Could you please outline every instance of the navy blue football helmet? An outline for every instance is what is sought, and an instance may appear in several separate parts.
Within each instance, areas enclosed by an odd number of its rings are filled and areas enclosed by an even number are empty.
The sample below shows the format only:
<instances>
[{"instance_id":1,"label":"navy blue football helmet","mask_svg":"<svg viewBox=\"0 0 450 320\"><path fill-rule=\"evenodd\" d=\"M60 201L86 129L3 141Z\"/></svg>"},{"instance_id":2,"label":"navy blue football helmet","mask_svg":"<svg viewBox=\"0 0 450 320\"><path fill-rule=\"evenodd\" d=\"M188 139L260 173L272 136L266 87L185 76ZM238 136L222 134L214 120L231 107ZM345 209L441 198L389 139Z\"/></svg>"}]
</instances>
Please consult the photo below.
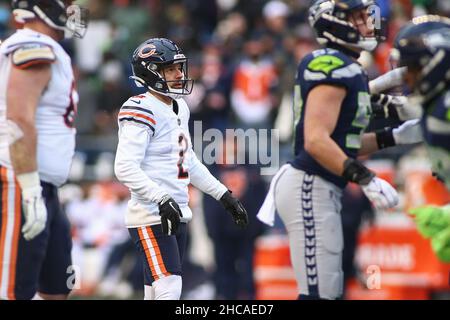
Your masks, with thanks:
<instances>
[{"instance_id":1,"label":"navy blue football helmet","mask_svg":"<svg viewBox=\"0 0 450 320\"><path fill-rule=\"evenodd\" d=\"M64 32L66 37L70 37L74 36L80 38L84 36L87 29L89 15L88 10L77 5L72 5L73 0L13 0L12 3L13 14L15 19L18 23L24 23L28 20L39 18L52 28Z\"/></svg>"},{"instance_id":2,"label":"navy blue football helmet","mask_svg":"<svg viewBox=\"0 0 450 320\"><path fill-rule=\"evenodd\" d=\"M375 4L374 0L316 0L309 9L309 20L311 27L317 32L317 39L320 44L326 46L337 46L357 52L364 50L371 51L375 49L379 41L385 39L383 34L384 30L384 22L381 18L379 9ZM355 26L349 22L350 15L353 11L366 9L372 26L374 31L374 37L363 37Z\"/></svg>"},{"instance_id":3,"label":"navy blue football helmet","mask_svg":"<svg viewBox=\"0 0 450 320\"><path fill-rule=\"evenodd\" d=\"M179 47L171 40L164 38L153 38L147 40L138 46L135 50L132 57L132 66L133 74L130 78L134 80L138 86L147 87L150 91L155 91L166 96L176 99L184 95L188 95L192 92L193 80L188 77L188 60ZM176 64L181 63L183 75L181 80L172 81L182 84L181 88L171 88L170 81L167 81L163 72L163 68L172 64Z\"/></svg>"},{"instance_id":4,"label":"navy blue football helmet","mask_svg":"<svg viewBox=\"0 0 450 320\"><path fill-rule=\"evenodd\" d=\"M426 15L414 18L411 22L401 29L396 38L394 44L394 48L391 54L391 58L398 61L399 66L406 66L409 72L415 72L416 76L414 87L410 88L414 95L421 98L420 102L425 103L435 98L445 90L449 88L450 80L450 18L433 15Z\"/></svg>"}]
</instances>

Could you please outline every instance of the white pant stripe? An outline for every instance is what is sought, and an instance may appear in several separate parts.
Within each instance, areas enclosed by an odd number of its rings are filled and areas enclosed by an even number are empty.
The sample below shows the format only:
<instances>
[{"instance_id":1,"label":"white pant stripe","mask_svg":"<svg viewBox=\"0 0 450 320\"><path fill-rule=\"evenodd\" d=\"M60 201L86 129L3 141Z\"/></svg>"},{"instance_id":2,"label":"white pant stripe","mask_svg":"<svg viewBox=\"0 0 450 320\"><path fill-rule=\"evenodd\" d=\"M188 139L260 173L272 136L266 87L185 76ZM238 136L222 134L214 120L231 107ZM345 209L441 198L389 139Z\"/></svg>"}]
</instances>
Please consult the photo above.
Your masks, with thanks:
<instances>
[{"instance_id":1,"label":"white pant stripe","mask_svg":"<svg viewBox=\"0 0 450 320\"><path fill-rule=\"evenodd\" d=\"M151 259L153 263L155 271L158 277L164 277L164 275L162 272L158 263L155 250L149 238L149 236L147 232L146 227L141 227L141 230L144 236L145 241L149 250Z\"/></svg>"}]
</instances>

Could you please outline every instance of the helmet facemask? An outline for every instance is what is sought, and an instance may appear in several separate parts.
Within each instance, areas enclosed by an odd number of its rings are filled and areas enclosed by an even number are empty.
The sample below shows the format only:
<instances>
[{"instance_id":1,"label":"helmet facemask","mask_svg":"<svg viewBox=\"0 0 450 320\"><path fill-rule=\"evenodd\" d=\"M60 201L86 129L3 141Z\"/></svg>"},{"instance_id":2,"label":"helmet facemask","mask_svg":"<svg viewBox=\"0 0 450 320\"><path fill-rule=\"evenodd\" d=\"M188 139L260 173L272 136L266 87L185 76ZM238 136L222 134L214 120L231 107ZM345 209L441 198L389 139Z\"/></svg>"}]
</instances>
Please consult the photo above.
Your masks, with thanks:
<instances>
[{"instance_id":1,"label":"helmet facemask","mask_svg":"<svg viewBox=\"0 0 450 320\"><path fill-rule=\"evenodd\" d=\"M139 87L146 87L150 90L169 97L173 99L178 99L185 95L189 95L192 91L193 85L193 80L188 77L188 62L184 54L180 54L179 57L175 57L173 61L162 63L146 63L145 69L152 73L157 79L153 86L149 86L145 80L135 74L131 77ZM167 76L166 71L168 67L181 64L182 79L167 80ZM180 88L174 88L175 84L180 84Z\"/></svg>"}]
</instances>

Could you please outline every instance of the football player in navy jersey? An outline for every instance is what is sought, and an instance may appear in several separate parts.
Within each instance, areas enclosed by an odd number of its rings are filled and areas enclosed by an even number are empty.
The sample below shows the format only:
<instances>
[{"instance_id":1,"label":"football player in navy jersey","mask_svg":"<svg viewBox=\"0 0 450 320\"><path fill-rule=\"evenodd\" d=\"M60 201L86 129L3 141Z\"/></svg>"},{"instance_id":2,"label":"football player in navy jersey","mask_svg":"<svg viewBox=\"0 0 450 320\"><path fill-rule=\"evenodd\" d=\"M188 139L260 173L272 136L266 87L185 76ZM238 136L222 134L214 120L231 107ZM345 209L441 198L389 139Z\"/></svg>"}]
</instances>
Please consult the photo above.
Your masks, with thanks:
<instances>
[{"instance_id":1,"label":"football player in navy jersey","mask_svg":"<svg viewBox=\"0 0 450 320\"><path fill-rule=\"evenodd\" d=\"M445 184L450 192L450 56L450 18L433 15L427 15L414 18L409 24L402 28L396 38L393 54L401 67L406 67L405 80L411 94L408 99L411 104L421 106L423 113L420 122L423 136L432 165L433 171ZM427 238L431 237L433 249L442 261L450 262L450 206L448 205L442 207L428 206L416 209L411 212L416 216L419 231Z\"/></svg>"},{"instance_id":2,"label":"football player in navy jersey","mask_svg":"<svg viewBox=\"0 0 450 320\"><path fill-rule=\"evenodd\" d=\"M421 105L423 110L423 114L420 121L424 140L428 148L434 171L446 184L450 191L450 76L449 72L450 66L450 19L445 17L427 15L414 18L409 24L402 28L396 38L393 56L397 58L400 66L408 68L404 78L411 94L408 99L412 104Z\"/></svg>"},{"instance_id":3,"label":"football player in navy jersey","mask_svg":"<svg viewBox=\"0 0 450 320\"><path fill-rule=\"evenodd\" d=\"M336 299L342 295L343 282L342 263L343 237L340 213L342 190L349 181L359 184L365 194L377 209L388 209L398 204L398 194L390 184L377 176L356 159L358 155L366 155L383 148L406 143L412 132L418 132L417 121L408 121L396 128L370 133L364 133L372 113L367 74L356 60L363 50L372 51L376 46L380 35L371 16L373 2L360 0L318 0L310 7L309 20L317 35L317 39L325 48L312 52L303 59L298 68L294 90L295 158L280 169L273 179L269 193L258 215L262 221L271 224L276 209L285 225L289 235L291 259L299 289L299 299Z\"/></svg>"}]
</instances>

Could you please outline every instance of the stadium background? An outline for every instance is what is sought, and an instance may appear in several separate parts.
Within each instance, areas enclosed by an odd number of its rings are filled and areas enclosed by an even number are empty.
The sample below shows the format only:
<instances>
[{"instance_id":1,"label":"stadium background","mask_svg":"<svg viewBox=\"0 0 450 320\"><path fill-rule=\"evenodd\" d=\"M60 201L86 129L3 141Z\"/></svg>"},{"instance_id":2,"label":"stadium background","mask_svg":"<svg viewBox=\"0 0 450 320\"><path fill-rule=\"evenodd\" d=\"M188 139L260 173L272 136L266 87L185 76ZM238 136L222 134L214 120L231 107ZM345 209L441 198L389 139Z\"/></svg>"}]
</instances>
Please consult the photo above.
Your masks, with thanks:
<instances>
[{"instance_id":1,"label":"stadium background","mask_svg":"<svg viewBox=\"0 0 450 320\"><path fill-rule=\"evenodd\" d=\"M131 95L141 93L128 78L131 72L129 61L133 49L145 39L158 36L170 38L181 46L189 58L189 74L196 80L193 94L186 98L191 109L191 120L202 121L203 130L210 128L275 128L279 130L281 164L288 160L291 154L292 134L291 98L296 65L304 55L318 47L307 21L307 9L311 0L268 1L264 0L86 0L76 2L89 9L91 21L85 39L64 41L64 47L72 57L80 96L77 119L77 150L68 184L61 188L61 197L73 227L73 258L80 281L76 283L73 298L139 299L143 297L140 265L123 223L128 191L115 180L113 173L114 154L117 141L117 114L120 106ZM368 161L368 165L401 190L401 204L392 212L373 212L358 187L348 186L344 199L343 220L345 237L344 268L346 279L346 299L450 299L450 266L440 263L432 253L429 242L418 235L413 221L406 213L408 208L427 203L444 203L450 200L442 186L430 177L429 164L421 146L384 151ZM278 220L274 228L267 229L254 218L263 200L269 177L261 177L256 165L230 165L210 166L211 171L240 197L249 211L252 226L244 232L235 229L226 214L213 200L191 189L191 202L195 217L190 225L190 245L184 268L183 299L295 299L296 292L284 228ZM450 2L445 0L376 0L388 22L388 39L372 54L364 54L359 61L366 66L371 79L391 69L388 52L398 29L414 16L424 13L450 14ZM0 39L6 38L14 29L8 0L0 0Z\"/></svg>"}]
</instances>

